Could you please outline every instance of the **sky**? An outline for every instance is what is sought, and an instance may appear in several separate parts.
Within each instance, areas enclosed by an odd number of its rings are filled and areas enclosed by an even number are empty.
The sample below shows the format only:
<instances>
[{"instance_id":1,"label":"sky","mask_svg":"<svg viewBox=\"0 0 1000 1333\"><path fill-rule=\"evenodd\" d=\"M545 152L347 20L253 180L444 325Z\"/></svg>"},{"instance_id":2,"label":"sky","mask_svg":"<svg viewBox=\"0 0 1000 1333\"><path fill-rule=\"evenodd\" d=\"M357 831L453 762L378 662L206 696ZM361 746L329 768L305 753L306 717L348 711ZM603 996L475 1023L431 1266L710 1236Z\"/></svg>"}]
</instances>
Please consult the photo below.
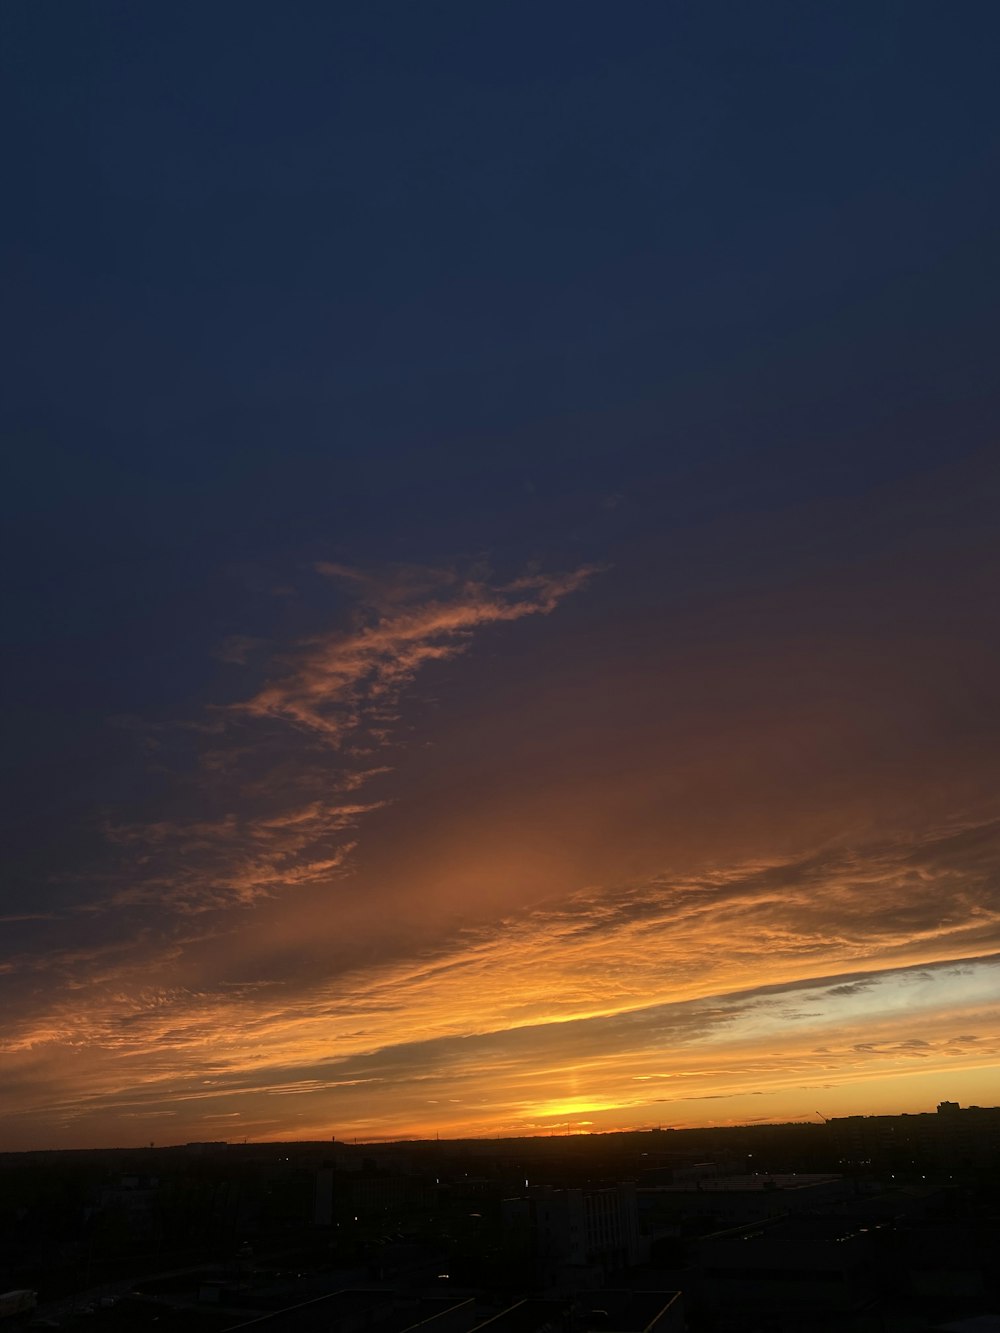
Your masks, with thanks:
<instances>
[{"instance_id":1,"label":"sky","mask_svg":"<svg viewBox=\"0 0 1000 1333\"><path fill-rule=\"evenodd\" d=\"M0 943L0 1149L112 1146L197 1140L534 1134L744 1123L1000 1103L1000 376L1000 96L995 78L1000 12L992 0L609 4L376 0L372 3L10 4L0 14L4 173L3 616Z\"/></svg>"}]
</instances>

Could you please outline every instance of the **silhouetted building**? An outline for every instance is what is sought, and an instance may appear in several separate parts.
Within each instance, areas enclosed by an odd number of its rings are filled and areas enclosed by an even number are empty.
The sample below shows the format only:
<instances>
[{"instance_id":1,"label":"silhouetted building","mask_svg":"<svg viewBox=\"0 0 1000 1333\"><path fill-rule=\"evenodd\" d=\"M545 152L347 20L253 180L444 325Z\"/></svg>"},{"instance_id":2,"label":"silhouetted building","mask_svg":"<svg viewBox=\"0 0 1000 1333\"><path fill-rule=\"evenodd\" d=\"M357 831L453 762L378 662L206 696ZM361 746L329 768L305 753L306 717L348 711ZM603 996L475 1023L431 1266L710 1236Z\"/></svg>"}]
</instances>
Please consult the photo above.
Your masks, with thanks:
<instances>
[{"instance_id":1,"label":"silhouetted building","mask_svg":"<svg viewBox=\"0 0 1000 1333\"><path fill-rule=\"evenodd\" d=\"M687 1181L639 1189L638 1196L640 1225L643 1235L696 1234L789 1215L828 1209L837 1205L849 1188L841 1176L830 1174L764 1174L760 1173Z\"/></svg>"},{"instance_id":2,"label":"silhouetted building","mask_svg":"<svg viewBox=\"0 0 1000 1333\"><path fill-rule=\"evenodd\" d=\"M618 1290L593 1290L569 1303L562 1300L531 1298L520 1301L475 1328L474 1333L682 1333L685 1328L681 1294L674 1291L635 1292Z\"/></svg>"},{"instance_id":3,"label":"silhouetted building","mask_svg":"<svg viewBox=\"0 0 1000 1333\"><path fill-rule=\"evenodd\" d=\"M543 1280L554 1281L563 1270L592 1267L608 1274L638 1262L640 1244L635 1185L629 1182L598 1188L540 1189L520 1198L504 1201L504 1214L508 1223L527 1225L530 1229L532 1247Z\"/></svg>"},{"instance_id":4,"label":"silhouetted building","mask_svg":"<svg viewBox=\"0 0 1000 1333\"><path fill-rule=\"evenodd\" d=\"M807 1333L843 1327L842 1320L872 1303L877 1291L876 1230L835 1219L801 1218L734 1230L704 1238L698 1243L701 1297L718 1330L755 1328L766 1317L768 1327L787 1333Z\"/></svg>"},{"instance_id":5,"label":"silhouetted building","mask_svg":"<svg viewBox=\"0 0 1000 1333\"><path fill-rule=\"evenodd\" d=\"M892 1116L853 1116L831 1119L828 1125L845 1164L905 1167L920 1162L943 1167L968 1163L987 1163L1000 1161L1000 1108L962 1107L957 1102L941 1101L935 1113Z\"/></svg>"}]
</instances>

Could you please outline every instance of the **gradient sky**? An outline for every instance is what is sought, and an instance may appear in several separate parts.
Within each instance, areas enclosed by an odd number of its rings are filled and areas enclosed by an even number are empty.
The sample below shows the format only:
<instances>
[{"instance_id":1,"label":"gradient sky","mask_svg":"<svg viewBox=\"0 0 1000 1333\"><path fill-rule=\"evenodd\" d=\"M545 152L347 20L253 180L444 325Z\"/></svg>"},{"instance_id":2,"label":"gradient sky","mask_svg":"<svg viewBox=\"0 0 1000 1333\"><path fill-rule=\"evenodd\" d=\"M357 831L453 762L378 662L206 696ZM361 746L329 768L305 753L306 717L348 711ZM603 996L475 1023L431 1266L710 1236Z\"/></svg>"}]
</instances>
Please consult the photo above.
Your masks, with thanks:
<instances>
[{"instance_id":1,"label":"gradient sky","mask_svg":"<svg viewBox=\"0 0 1000 1333\"><path fill-rule=\"evenodd\" d=\"M0 14L5 169L4 648L3 886L0 901L0 1148L65 1147L200 1139L518 1133L740 1122L1000 1103L1000 338L1000 9L994 2L724 3L193 3L9 3Z\"/></svg>"}]
</instances>

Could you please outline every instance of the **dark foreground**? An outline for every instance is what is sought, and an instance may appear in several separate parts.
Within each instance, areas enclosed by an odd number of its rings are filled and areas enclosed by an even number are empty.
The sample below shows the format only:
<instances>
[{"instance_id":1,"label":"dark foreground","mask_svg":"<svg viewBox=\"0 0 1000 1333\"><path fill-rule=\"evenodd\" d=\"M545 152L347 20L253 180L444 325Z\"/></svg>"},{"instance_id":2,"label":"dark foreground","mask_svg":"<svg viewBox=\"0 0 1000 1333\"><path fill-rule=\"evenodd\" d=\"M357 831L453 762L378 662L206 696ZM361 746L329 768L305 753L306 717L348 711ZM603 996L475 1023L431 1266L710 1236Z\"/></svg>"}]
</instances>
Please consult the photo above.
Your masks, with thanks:
<instances>
[{"instance_id":1,"label":"dark foreground","mask_svg":"<svg viewBox=\"0 0 1000 1333\"><path fill-rule=\"evenodd\" d=\"M0 1327L215 1332L251 1327L263 1333L474 1333L700 1333L925 1333L933 1328L988 1333L1000 1323L1000 1111L943 1103L936 1114L722 1130L641 1132L601 1136L355 1146L331 1142L250 1145L196 1144L158 1149L0 1155L0 1290L37 1292L34 1308L0 1307Z\"/></svg>"}]
</instances>

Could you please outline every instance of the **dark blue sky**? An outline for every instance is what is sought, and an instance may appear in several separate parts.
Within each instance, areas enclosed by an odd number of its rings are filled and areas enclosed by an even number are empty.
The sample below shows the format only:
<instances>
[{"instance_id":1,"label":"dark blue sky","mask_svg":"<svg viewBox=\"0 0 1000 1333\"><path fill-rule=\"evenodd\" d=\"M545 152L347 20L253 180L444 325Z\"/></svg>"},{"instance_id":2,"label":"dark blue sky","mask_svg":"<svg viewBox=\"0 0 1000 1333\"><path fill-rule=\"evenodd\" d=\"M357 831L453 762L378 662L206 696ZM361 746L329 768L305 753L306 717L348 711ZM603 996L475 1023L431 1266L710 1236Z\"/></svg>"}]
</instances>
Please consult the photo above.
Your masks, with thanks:
<instances>
[{"instance_id":1,"label":"dark blue sky","mask_svg":"<svg viewBox=\"0 0 1000 1333\"><path fill-rule=\"evenodd\" d=\"M511 633L495 678L454 663L425 688L426 704L471 726L509 691L560 655L606 666L616 698L628 658L657 670L677 616L693 616L734 665L786 630L853 644L845 690L875 716L884 662L916 691L922 643L975 644L930 667L935 699L967 664L952 718L958 736L984 726L982 644L996 645L983 602L996 561L1000 235L1000 10L995 3L485 3L90 3L56 6L9 0L0 16L0 95L4 125L5 386L3 400L5 830L11 909L82 898L106 855L107 825L174 803L188 820L235 799L188 785L208 762L190 720L250 697L305 644L347 623L352 590L315 571L321 561L370 572L418 566L495 590L524 574L600 568L559 610ZM815 717L827 706L804 676L787 686ZM728 682L715 703L738 714L748 687ZM571 751L583 733L570 717L563 742ZM384 586L363 614L386 615Z\"/></svg>"},{"instance_id":2,"label":"dark blue sky","mask_svg":"<svg viewBox=\"0 0 1000 1333\"><path fill-rule=\"evenodd\" d=\"M3 412L5 455L13 722L50 792L76 743L93 748L105 714L168 708L205 688L204 650L218 634L275 630L258 589L315 560L448 562L484 556L502 566L620 560L622 546L650 534L884 486L950 457L995 447L1000 121L994 73L1000 22L994 4L658 4L613 11L606 5L81 5L58 10L15 2L3 14L8 360Z\"/></svg>"}]
</instances>

